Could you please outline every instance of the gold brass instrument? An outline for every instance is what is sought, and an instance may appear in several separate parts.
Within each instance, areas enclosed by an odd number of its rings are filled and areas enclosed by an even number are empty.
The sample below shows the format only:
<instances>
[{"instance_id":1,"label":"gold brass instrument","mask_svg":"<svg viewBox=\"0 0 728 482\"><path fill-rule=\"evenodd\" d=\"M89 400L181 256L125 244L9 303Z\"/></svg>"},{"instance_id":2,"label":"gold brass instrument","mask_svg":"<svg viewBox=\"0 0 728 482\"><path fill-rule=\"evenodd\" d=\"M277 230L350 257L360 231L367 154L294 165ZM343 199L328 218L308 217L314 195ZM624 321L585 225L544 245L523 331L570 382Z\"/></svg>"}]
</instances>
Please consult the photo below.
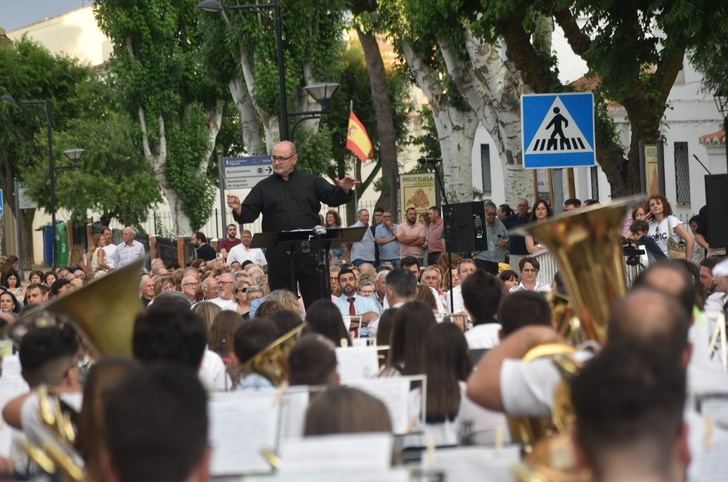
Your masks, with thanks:
<instances>
[{"instance_id":1,"label":"gold brass instrument","mask_svg":"<svg viewBox=\"0 0 728 482\"><path fill-rule=\"evenodd\" d=\"M45 473L59 475L61 481L74 482L88 482L81 457L73 448L76 432L68 414L62 411L58 394L51 394L46 385L40 385L37 394L39 405L39 415L44 425L50 432L51 436L40 441L39 446L27 439L20 439L20 444L34 463Z\"/></svg>"},{"instance_id":2,"label":"gold brass instrument","mask_svg":"<svg viewBox=\"0 0 728 482\"><path fill-rule=\"evenodd\" d=\"M288 355L295 344L300 337L305 325L303 323L277 339L243 365L243 368L251 370L269 379L275 386L279 386L287 380L288 372Z\"/></svg>"},{"instance_id":3,"label":"gold brass instrument","mask_svg":"<svg viewBox=\"0 0 728 482\"><path fill-rule=\"evenodd\" d=\"M540 243L546 246L558 265L562 276L568 288L571 304L583 330L585 339L594 340L602 343L606 341L606 324L611 305L626 293L627 284L620 239L627 207L637 199L628 198L602 205L596 205L582 208L562 214L550 220L526 226L521 230L538 239Z\"/></svg>"},{"instance_id":4,"label":"gold brass instrument","mask_svg":"<svg viewBox=\"0 0 728 482\"><path fill-rule=\"evenodd\" d=\"M140 273L147 258L141 258L128 265L113 271L105 276L95 279L83 287L54 299L18 320L9 333L11 337L17 344L31 328L52 324L67 319L83 337L94 358L102 356L132 356L132 340L134 319L141 310L138 291Z\"/></svg>"},{"instance_id":5,"label":"gold brass instrument","mask_svg":"<svg viewBox=\"0 0 728 482\"><path fill-rule=\"evenodd\" d=\"M568 382L581 368L572 356L578 343L589 340L606 342L607 322L611 305L626 293L627 285L620 237L627 207L637 199L628 198L619 201L582 208L558 216L551 220L523 227L521 231L533 236L546 246L558 265L570 296L556 295L549 300L554 310L554 326L572 345L545 345L536 347L523 358L525 362L546 357L552 359L562 375L562 380L556 390L551 417L509 418L514 439L522 441L527 449L528 457L514 469L518 480L530 482L543 482L550 481L567 482L590 480L589 472L577 467L570 435L574 420L573 410L571 406Z\"/></svg>"},{"instance_id":6,"label":"gold brass instrument","mask_svg":"<svg viewBox=\"0 0 728 482\"><path fill-rule=\"evenodd\" d=\"M21 318L8 333L15 343L19 344L23 336L34 328L68 322L73 325L84 340L84 344L91 353L91 357L96 359L102 356L132 356L132 337L135 317L141 310L138 292L139 276L146 259L142 258L103 277L94 280L84 287L61 296L39 307ZM44 424L50 431L52 436L36 445L26 440L21 444L33 461L46 473L60 475L60 480L72 482L88 482L81 458L73 448L76 435L75 428L69 416L61 410L60 401L57 395L51 394L44 385L38 388L39 414Z\"/></svg>"}]
</instances>

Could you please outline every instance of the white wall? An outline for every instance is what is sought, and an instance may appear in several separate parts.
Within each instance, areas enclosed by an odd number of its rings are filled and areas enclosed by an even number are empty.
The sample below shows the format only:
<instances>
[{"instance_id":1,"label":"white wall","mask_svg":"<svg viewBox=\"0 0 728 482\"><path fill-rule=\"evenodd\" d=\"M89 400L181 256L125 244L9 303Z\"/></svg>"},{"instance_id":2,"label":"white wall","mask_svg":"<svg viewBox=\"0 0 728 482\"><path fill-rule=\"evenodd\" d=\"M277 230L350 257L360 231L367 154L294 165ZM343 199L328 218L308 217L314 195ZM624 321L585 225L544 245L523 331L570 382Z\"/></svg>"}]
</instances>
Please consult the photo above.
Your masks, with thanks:
<instances>
[{"instance_id":1,"label":"white wall","mask_svg":"<svg viewBox=\"0 0 728 482\"><path fill-rule=\"evenodd\" d=\"M19 39L24 35L42 45L53 54L63 55L75 58L84 63L97 66L105 62L110 56L112 49L112 44L99 28L93 13L93 7L87 6L62 15L12 31L7 34L13 40Z\"/></svg>"}]
</instances>

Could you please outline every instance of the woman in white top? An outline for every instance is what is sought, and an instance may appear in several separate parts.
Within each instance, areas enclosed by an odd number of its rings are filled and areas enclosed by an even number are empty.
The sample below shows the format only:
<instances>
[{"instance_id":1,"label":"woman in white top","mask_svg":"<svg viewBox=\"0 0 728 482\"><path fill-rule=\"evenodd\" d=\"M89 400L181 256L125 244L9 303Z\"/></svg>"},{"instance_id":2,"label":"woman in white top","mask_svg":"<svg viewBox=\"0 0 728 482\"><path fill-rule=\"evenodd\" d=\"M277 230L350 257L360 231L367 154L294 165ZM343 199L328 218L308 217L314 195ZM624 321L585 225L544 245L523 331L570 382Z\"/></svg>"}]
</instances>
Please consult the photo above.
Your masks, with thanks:
<instances>
[{"instance_id":1,"label":"woman in white top","mask_svg":"<svg viewBox=\"0 0 728 482\"><path fill-rule=\"evenodd\" d=\"M552 211L550 206L547 201L540 199L535 202L531 216L531 221L542 222L546 220L552 216ZM537 243L533 236L527 234L525 237L526 248L529 254L536 253L545 249L541 244Z\"/></svg>"},{"instance_id":2,"label":"woman in white top","mask_svg":"<svg viewBox=\"0 0 728 482\"><path fill-rule=\"evenodd\" d=\"M668 240L671 236L674 242L679 242L681 237L685 242L687 254L688 252L691 256L693 251L694 239L679 219L672 215L672 210L670 205L666 198L658 193L649 197L648 202L651 216L649 234L655 241L664 254L668 256Z\"/></svg>"},{"instance_id":3,"label":"woman in white top","mask_svg":"<svg viewBox=\"0 0 728 482\"><path fill-rule=\"evenodd\" d=\"M99 270L106 271L110 268L106 264L104 247L106 246L106 238L101 234L96 234L94 237L94 246L91 250L91 261L90 272L94 273Z\"/></svg>"},{"instance_id":4,"label":"woman in white top","mask_svg":"<svg viewBox=\"0 0 728 482\"><path fill-rule=\"evenodd\" d=\"M549 284L541 283L537 279L540 268L538 260L532 257L523 257L519 263L519 267L521 274L521 281L517 286L510 289L511 293L518 291L524 290L540 292L550 292L551 288Z\"/></svg>"},{"instance_id":5,"label":"woman in white top","mask_svg":"<svg viewBox=\"0 0 728 482\"><path fill-rule=\"evenodd\" d=\"M432 437L438 446L459 445L465 437L482 442L493 442L499 426L505 434L507 423L504 415L481 408L468 399L465 393L465 383L473 368L468 346L462 330L452 323L440 323L430 328L425 341L424 362L427 377L426 420L425 432Z\"/></svg>"}]
</instances>

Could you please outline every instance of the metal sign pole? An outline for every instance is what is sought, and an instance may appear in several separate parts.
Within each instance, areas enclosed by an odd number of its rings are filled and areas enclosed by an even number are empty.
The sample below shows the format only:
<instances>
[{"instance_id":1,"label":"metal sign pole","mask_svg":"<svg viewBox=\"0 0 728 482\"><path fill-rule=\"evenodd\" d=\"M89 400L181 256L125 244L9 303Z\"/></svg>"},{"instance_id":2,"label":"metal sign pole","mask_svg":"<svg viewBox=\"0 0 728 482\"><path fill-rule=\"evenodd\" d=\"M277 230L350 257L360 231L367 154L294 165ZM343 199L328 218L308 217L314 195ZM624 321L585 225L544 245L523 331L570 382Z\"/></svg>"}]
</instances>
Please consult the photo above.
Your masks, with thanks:
<instances>
[{"instance_id":1,"label":"metal sign pole","mask_svg":"<svg viewBox=\"0 0 728 482\"><path fill-rule=\"evenodd\" d=\"M225 172L223 166L224 161L222 156L218 156L219 184L220 208L221 216L222 228L221 232L226 236L226 228L227 224L226 215L226 208L225 185Z\"/></svg>"}]
</instances>

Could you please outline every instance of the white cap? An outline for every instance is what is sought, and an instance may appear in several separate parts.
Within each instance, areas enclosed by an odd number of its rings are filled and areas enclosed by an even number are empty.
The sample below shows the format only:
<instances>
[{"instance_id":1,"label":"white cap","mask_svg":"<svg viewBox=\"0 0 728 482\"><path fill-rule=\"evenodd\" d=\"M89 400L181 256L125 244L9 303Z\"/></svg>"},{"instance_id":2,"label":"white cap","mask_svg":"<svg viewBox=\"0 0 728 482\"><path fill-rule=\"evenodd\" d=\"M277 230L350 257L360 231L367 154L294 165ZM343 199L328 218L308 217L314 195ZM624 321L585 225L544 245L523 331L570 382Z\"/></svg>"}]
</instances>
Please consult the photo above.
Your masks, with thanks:
<instances>
[{"instance_id":1,"label":"white cap","mask_svg":"<svg viewBox=\"0 0 728 482\"><path fill-rule=\"evenodd\" d=\"M714 267L712 271L713 277L719 277L728 276L728 259L725 259L719 263Z\"/></svg>"}]
</instances>

